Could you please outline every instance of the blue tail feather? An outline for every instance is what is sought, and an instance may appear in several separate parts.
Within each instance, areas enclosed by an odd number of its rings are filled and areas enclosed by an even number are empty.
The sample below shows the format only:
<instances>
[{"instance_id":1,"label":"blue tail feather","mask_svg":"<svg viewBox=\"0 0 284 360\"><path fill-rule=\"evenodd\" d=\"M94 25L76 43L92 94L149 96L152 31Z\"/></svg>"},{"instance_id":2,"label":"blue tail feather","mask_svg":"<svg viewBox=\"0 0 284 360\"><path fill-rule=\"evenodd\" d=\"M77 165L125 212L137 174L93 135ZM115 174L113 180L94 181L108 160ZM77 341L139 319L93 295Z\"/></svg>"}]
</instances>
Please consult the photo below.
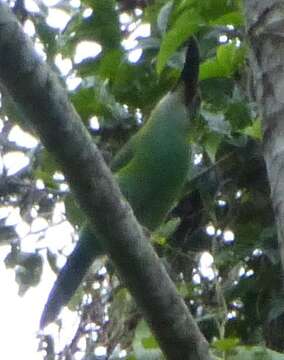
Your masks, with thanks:
<instances>
[{"instance_id":1,"label":"blue tail feather","mask_svg":"<svg viewBox=\"0 0 284 360\"><path fill-rule=\"evenodd\" d=\"M80 235L80 239L75 248L68 258L65 264L61 270L55 283L50 293L40 320L40 328L42 329L56 318L63 306L67 304L79 286L92 263L97 256L101 255L105 252L91 230L86 225ZM95 244L97 245L95 249Z\"/></svg>"}]
</instances>

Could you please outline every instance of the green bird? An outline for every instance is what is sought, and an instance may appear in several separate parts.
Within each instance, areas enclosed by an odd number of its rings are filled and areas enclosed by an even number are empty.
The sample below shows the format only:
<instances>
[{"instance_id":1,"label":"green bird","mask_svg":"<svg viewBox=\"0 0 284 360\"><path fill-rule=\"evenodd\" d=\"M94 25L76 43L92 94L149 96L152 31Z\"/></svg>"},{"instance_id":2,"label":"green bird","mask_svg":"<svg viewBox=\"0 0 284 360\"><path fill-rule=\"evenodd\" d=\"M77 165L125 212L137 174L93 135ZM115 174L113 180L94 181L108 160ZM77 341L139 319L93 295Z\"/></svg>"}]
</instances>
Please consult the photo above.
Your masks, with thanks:
<instances>
[{"instance_id":1,"label":"green bird","mask_svg":"<svg viewBox=\"0 0 284 360\"><path fill-rule=\"evenodd\" d=\"M199 104L198 79L199 69L199 49L196 41L193 37L188 41L184 66L179 80L174 88L160 100L152 112L147 122L126 144L113 159L111 166L123 194L130 204L140 224L152 231L161 224L179 196L186 179L190 162L190 150L188 140L191 121L195 115ZM55 319L63 306L67 304L82 281L90 266L96 257L106 253L103 242L90 227L87 222L81 230L78 243L61 270L57 279L50 293L42 314L39 327L43 328Z\"/></svg>"}]
</instances>

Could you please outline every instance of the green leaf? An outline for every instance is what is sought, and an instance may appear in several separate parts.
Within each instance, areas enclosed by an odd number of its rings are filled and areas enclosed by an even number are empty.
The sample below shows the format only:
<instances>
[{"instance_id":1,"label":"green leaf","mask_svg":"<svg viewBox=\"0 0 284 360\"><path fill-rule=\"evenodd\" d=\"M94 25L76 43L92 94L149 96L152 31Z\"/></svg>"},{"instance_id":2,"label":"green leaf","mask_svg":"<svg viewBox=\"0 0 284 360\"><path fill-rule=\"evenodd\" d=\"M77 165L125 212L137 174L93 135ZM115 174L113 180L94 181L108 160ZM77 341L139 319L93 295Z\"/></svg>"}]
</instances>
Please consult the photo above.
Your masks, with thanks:
<instances>
[{"instance_id":1,"label":"green leaf","mask_svg":"<svg viewBox=\"0 0 284 360\"><path fill-rule=\"evenodd\" d=\"M166 238L171 236L173 234L180 223L180 219L174 218L176 219L172 219L162 224L155 232L161 236L166 237Z\"/></svg>"},{"instance_id":2,"label":"green leaf","mask_svg":"<svg viewBox=\"0 0 284 360\"><path fill-rule=\"evenodd\" d=\"M116 49L117 50L111 50L106 53L103 58L100 64L98 73L102 78L106 78L111 80L115 79L120 64L122 60L123 55L121 51Z\"/></svg>"},{"instance_id":3,"label":"green leaf","mask_svg":"<svg viewBox=\"0 0 284 360\"><path fill-rule=\"evenodd\" d=\"M233 91L234 83L233 79L218 77L213 77L200 82L202 98L205 104L209 104L210 111L215 112L220 112L218 111L224 112L226 109L233 95Z\"/></svg>"},{"instance_id":4,"label":"green leaf","mask_svg":"<svg viewBox=\"0 0 284 360\"><path fill-rule=\"evenodd\" d=\"M119 49L115 49L113 50L109 50L99 54L94 58L88 58L84 60L75 67L78 73L81 77L85 78L93 76L98 76L102 79L114 80L118 74L120 64L123 60L123 52Z\"/></svg>"},{"instance_id":5,"label":"green leaf","mask_svg":"<svg viewBox=\"0 0 284 360\"><path fill-rule=\"evenodd\" d=\"M135 333L135 337L133 343L134 354L137 359L142 360L159 360L164 359L162 353L157 344L148 326L144 320L141 320L137 326Z\"/></svg>"},{"instance_id":6,"label":"green leaf","mask_svg":"<svg viewBox=\"0 0 284 360\"><path fill-rule=\"evenodd\" d=\"M284 360L284 354L281 354L277 352L261 346L239 346L233 351L234 353L230 355L227 355L226 359L229 360Z\"/></svg>"},{"instance_id":7,"label":"green leaf","mask_svg":"<svg viewBox=\"0 0 284 360\"><path fill-rule=\"evenodd\" d=\"M37 179L41 179L48 187L57 189L58 185L54 179L54 173L60 170L60 168L58 164L54 158L52 154L51 154L46 150L44 149L41 153L39 157L39 165L33 172L33 177Z\"/></svg>"},{"instance_id":8,"label":"green leaf","mask_svg":"<svg viewBox=\"0 0 284 360\"><path fill-rule=\"evenodd\" d=\"M217 78L222 77L224 76L224 72L222 66L221 66L216 58L210 58L203 62L200 66L200 75L199 77L201 81L204 80L212 78Z\"/></svg>"},{"instance_id":9,"label":"green leaf","mask_svg":"<svg viewBox=\"0 0 284 360\"><path fill-rule=\"evenodd\" d=\"M204 137L204 146L207 153L209 157L213 164L215 161L215 157L219 147L222 140L222 136L219 134L212 132L207 134Z\"/></svg>"},{"instance_id":10,"label":"green leaf","mask_svg":"<svg viewBox=\"0 0 284 360\"><path fill-rule=\"evenodd\" d=\"M244 23L244 18L241 12L239 11L232 11L232 12L225 14L209 22L211 26L214 25L232 25L237 27L238 26L242 26Z\"/></svg>"},{"instance_id":11,"label":"green leaf","mask_svg":"<svg viewBox=\"0 0 284 360\"><path fill-rule=\"evenodd\" d=\"M120 39L121 41L119 22L118 18L118 14L115 8L116 6L116 1L112 0L103 0L105 1L97 0L83 0L87 5L94 9L94 11L90 19L89 23L93 32L94 39L100 43L103 47L111 50L120 48Z\"/></svg>"},{"instance_id":12,"label":"green leaf","mask_svg":"<svg viewBox=\"0 0 284 360\"><path fill-rule=\"evenodd\" d=\"M40 15L35 14L33 17L34 24L36 29L36 31L41 41L44 45L49 59L53 59L51 58L56 54L57 48L56 36L58 36L58 30L55 29L47 25L47 24L44 17Z\"/></svg>"},{"instance_id":13,"label":"green leaf","mask_svg":"<svg viewBox=\"0 0 284 360\"><path fill-rule=\"evenodd\" d=\"M189 296L190 292L192 293L192 291L190 291L190 285L192 284L188 284L185 282L180 282L182 283L178 283L177 286L178 293L184 298L187 296Z\"/></svg>"},{"instance_id":14,"label":"green leaf","mask_svg":"<svg viewBox=\"0 0 284 360\"><path fill-rule=\"evenodd\" d=\"M76 291L68 303L68 309L72 311L77 311L75 310L79 308L77 307L81 304L83 296L85 295L85 290L84 292L83 284L81 284L77 289Z\"/></svg>"},{"instance_id":15,"label":"green leaf","mask_svg":"<svg viewBox=\"0 0 284 360\"><path fill-rule=\"evenodd\" d=\"M218 47L217 52L217 60L221 67L223 68L224 76L230 76L232 67L233 55L234 50L235 46L231 44L225 44L227 45L222 45Z\"/></svg>"},{"instance_id":16,"label":"green leaf","mask_svg":"<svg viewBox=\"0 0 284 360\"><path fill-rule=\"evenodd\" d=\"M40 160L41 168L44 171L51 175L52 175L57 171L59 170L59 166L53 155L51 153L44 149L41 154Z\"/></svg>"},{"instance_id":17,"label":"green leaf","mask_svg":"<svg viewBox=\"0 0 284 360\"><path fill-rule=\"evenodd\" d=\"M219 19L233 12L240 12L241 8L237 2L238 1L216 0L209 0L205 1L201 1L197 2L197 6L199 6L199 12L207 21L209 25L214 19ZM228 23L224 24L227 25Z\"/></svg>"},{"instance_id":18,"label":"green leaf","mask_svg":"<svg viewBox=\"0 0 284 360\"><path fill-rule=\"evenodd\" d=\"M244 257L249 255L253 246L255 247L259 244L260 236L262 229L262 224L261 224L256 221L254 222L250 222L237 227L234 231L237 240L235 244L235 254L240 257ZM244 208L249 203L254 201L254 199L249 198L243 205Z\"/></svg>"},{"instance_id":19,"label":"green leaf","mask_svg":"<svg viewBox=\"0 0 284 360\"><path fill-rule=\"evenodd\" d=\"M200 80L203 80L215 77L231 77L235 72L243 63L245 58L246 48L244 47L237 46L236 42L232 42L224 45L220 45L217 49L217 56L206 60L205 62L201 64L200 71Z\"/></svg>"},{"instance_id":20,"label":"green leaf","mask_svg":"<svg viewBox=\"0 0 284 360\"><path fill-rule=\"evenodd\" d=\"M72 223L74 226L76 225L80 227L81 226L85 223L86 219L85 215L84 214L78 205L75 199L72 194L68 194L65 198L65 202L64 200L66 214L68 221Z\"/></svg>"},{"instance_id":21,"label":"green leaf","mask_svg":"<svg viewBox=\"0 0 284 360\"><path fill-rule=\"evenodd\" d=\"M237 338L224 338L226 339L221 339L214 342L213 345L215 348L221 351L227 351L231 350L236 347L239 343L239 339Z\"/></svg>"},{"instance_id":22,"label":"green leaf","mask_svg":"<svg viewBox=\"0 0 284 360\"><path fill-rule=\"evenodd\" d=\"M226 120L228 120L232 127L233 132L234 131L239 131L248 126L251 125L251 119L250 110L248 104L243 100L244 101L239 101L231 102L226 110L225 114Z\"/></svg>"},{"instance_id":23,"label":"green leaf","mask_svg":"<svg viewBox=\"0 0 284 360\"><path fill-rule=\"evenodd\" d=\"M170 15L172 10L173 5L173 1L168 1L161 9L158 15L157 21L157 25L161 33L163 34L166 32L169 20Z\"/></svg>"},{"instance_id":24,"label":"green leaf","mask_svg":"<svg viewBox=\"0 0 284 360\"><path fill-rule=\"evenodd\" d=\"M112 85L112 92L117 100L121 103L126 103L129 107L142 109L144 114L155 106L159 100L172 85L176 77L172 76L172 71L165 73L163 77L158 78L155 69L144 61L133 64L126 61L123 61L120 65L114 82ZM149 56L146 50L143 57ZM153 59L153 55L147 60L150 61Z\"/></svg>"},{"instance_id":25,"label":"green leaf","mask_svg":"<svg viewBox=\"0 0 284 360\"><path fill-rule=\"evenodd\" d=\"M185 11L181 14L168 32L167 32L162 41L159 53L157 59L157 71L159 75L164 68L168 60L174 53L180 45L184 43L193 33L195 33L202 22L202 19L196 11L190 9Z\"/></svg>"},{"instance_id":26,"label":"green leaf","mask_svg":"<svg viewBox=\"0 0 284 360\"><path fill-rule=\"evenodd\" d=\"M241 131L243 133L257 140L262 140L262 128L260 119L256 119L252 124L252 125L245 128Z\"/></svg>"},{"instance_id":27,"label":"green leaf","mask_svg":"<svg viewBox=\"0 0 284 360\"><path fill-rule=\"evenodd\" d=\"M103 81L97 77L93 76L85 79L85 82L81 86L79 90L72 96L72 101L76 109L85 123L90 117L95 115L99 117L100 124L104 120L108 121L108 124L112 123L116 123L123 120L127 119L129 116L128 112L123 105L117 102L111 91L107 80Z\"/></svg>"},{"instance_id":28,"label":"green leaf","mask_svg":"<svg viewBox=\"0 0 284 360\"><path fill-rule=\"evenodd\" d=\"M103 47L103 52L116 49L120 49L121 45L121 40L120 27L118 18L118 14L115 8L117 3L113 0L103 0L105 1L97 0L85 0L84 3L94 10L91 15L87 17L84 17L81 12L72 17L61 38L62 52L65 56L72 56L78 43L84 41L93 41L98 43Z\"/></svg>"},{"instance_id":29,"label":"green leaf","mask_svg":"<svg viewBox=\"0 0 284 360\"><path fill-rule=\"evenodd\" d=\"M180 223L180 219L175 219L177 218L170 220L165 223L164 223L156 230L151 235L151 239L154 244L160 245L162 246L166 244L167 243L167 239L174 233Z\"/></svg>"},{"instance_id":30,"label":"green leaf","mask_svg":"<svg viewBox=\"0 0 284 360\"><path fill-rule=\"evenodd\" d=\"M94 93L94 89L91 87L85 87L81 86L72 96L72 102L75 107L77 111L80 115L83 121L87 121L87 119L91 116L95 114L97 114L97 107L98 109L97 101L95 98Z\"/></svg>"},{"instance_id":31,"label":"green leaf","mask_svg":"<svg viewBox=\"0 0 284 360\"><path fill-rule=\"evenodd\" d=\"M142 339L142 345L143 345L145 349L157 349L159 347L157 342L155 338L152 336L150 337L149 337Z\"/></svg>"},{"instance_id":32,"label":"green leaf","mask_svg":"<svg viewBox=\"0 0 284 360\"><path fill-rule=\"evenodd\" d=\"M219 46L217 50L217 56L218 60L222 65L223 67L227 69L228 76L234 73L243 63L245 59L246 49L247 48L243 46L239 46L235 40L234 42L224 45Z\"/></svg>"}]
</instances>

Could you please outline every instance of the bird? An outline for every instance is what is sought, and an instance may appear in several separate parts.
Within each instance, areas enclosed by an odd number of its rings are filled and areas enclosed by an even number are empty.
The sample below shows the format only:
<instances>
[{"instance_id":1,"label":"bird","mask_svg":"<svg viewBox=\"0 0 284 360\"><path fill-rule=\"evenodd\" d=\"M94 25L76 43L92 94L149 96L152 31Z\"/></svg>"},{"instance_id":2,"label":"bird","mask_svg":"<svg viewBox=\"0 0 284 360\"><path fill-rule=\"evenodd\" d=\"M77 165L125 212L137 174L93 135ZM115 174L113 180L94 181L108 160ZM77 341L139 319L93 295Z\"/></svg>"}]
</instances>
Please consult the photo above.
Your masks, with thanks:
<instances>
[{"instance_id":1,"label":"bird","mask_svg":"<svg viewBox=\"0 0 284 360\"><path fill-rule=\"evenodd\" d=\"M198 42L193 35L187 42L184 65L177 83L158 103L154 108L145 124L134 134L113 159L110 166L122 193L131 206L137 219L141 225L151 231L160 226L180 196L188 174L190 162L190 150L189 137L192 121L198 111L200 100L198 83L200 58ZM50 292L42 313L40 321L40 328L42 329L55 320L63 306L68 303L83 279L95 258L106 253L103 239L95 231L86 221L79 233L79 240L60 272Z\"/></svg>"}]
</instances>

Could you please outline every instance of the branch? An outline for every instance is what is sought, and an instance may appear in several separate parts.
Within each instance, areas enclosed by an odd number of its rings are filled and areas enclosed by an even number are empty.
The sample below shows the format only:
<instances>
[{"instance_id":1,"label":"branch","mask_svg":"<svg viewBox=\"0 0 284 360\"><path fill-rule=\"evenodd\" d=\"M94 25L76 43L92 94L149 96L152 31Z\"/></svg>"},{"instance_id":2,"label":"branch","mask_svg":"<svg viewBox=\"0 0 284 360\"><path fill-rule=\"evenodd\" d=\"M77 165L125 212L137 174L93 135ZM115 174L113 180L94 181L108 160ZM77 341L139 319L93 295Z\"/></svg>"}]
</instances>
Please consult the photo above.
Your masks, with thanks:
<instances>
[{"instance_id":1,"label":"branch","mask_svg":"<svg viewBox=\"0 0 284 360\"><path fill-rule=\"evenodd\" d=\"M33 125L47 149L55 156L72 190L89 221L104 238L109 253L117 269L148 322L160 345L167 359L182 360L190 359L199 360L209 360L208 345L182 299L159 260L150 243L146 238L141 227L137 222L130 207L123 198L117 185L78 115L69 101L66 93L55 76L34 51L31 42L22 31L15 18L6 5L0 3L0 80Z\"/></svg>"}]
</instances>

